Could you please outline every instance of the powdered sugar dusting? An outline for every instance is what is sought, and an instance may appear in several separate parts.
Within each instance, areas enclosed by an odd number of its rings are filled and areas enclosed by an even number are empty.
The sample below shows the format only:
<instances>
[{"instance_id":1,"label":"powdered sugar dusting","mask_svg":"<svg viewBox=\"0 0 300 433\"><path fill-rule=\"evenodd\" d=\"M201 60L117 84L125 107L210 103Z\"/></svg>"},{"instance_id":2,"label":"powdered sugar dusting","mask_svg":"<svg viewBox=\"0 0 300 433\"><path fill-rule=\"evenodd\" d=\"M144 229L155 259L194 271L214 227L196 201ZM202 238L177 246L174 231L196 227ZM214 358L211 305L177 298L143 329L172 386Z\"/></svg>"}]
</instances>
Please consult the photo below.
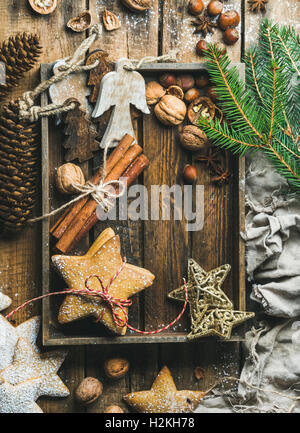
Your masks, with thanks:
<instances>
[{"instance_id":1,"label":"powdered sugar dusting","mask_svg":"<svg viewBox=\"0 0 300 433\"><path fill-rule=\"evenodd\" d=\"M38 396L38 391L40 387L41 381L40 377L35 379L29 380L21 383L16 386L14 386L0 379L0 413L44 413L41 409L35 402Z\"/></svg>"}]
</instances>

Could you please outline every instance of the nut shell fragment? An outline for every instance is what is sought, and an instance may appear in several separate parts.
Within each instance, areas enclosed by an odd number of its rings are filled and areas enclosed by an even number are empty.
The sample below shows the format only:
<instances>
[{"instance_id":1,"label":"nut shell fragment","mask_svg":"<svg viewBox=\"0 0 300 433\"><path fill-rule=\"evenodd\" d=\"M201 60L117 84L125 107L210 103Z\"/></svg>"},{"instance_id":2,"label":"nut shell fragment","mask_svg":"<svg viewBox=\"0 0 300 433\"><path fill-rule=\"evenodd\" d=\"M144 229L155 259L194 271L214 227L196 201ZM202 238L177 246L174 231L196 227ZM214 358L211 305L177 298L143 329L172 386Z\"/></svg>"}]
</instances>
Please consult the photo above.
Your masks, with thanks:
<instances>
[{"instance_id":1,"label":"nut shell fragment","mask_svg":"<svg viewBox=\"0 0 300 433\"><path fill-rule=\"evenodd\" d=\"M210 117L210 119L213 119L215 115L215 106L214 104L209 98L205 97L199 97L190 104L188 108L188 115L189 121L193 124L197 124L197 123L201 117Z\"/></svg>"},{"instance_id":2,"label":"nut shell fragment","mask_svg":"<svg viewBox=\"0 0 300 433\"><path fill-rule=\"evenodd\" d=\"M68 21L67 26L69 28L76 32L82 32L86 30L91 26L92 20L91 13L87 10L82 12L77 16L72 18Z\"/></svg>"},{"instance_id":3,"label":"nut shell fragment","mask_svg":"<svg viewBox=\"0 0 300 433\"><path fill-rule=\"evenodd\" d=\"M46 15L51 13L56 9L57 5L57 0L28 0L29 3L32 9L36 12L42 15Z\"/></svg>"},{"instance_id":4,"label":"nut shell fragment","mask_svg":"<svg viewBox=\"0 0 300 433\"><path fill-rule=\"evenodd\" d=\"M184 93L181 87L180 87L176 85L171 85L167 90L167 94L170 95L176 96L178 98L182 100L183 98L184 100Z\"/></svg>"},{"instance_id":5,"label":"nut shell fragment","mask_svg":"<svg viewBox=\"0 0 300 433\"><path fill-rule=\"evenodd\" d=\"M152 0L121 0L124 5L130 10L134 12L142 12L148 9L152 6Z\"/></svg>"},{"instance_id":6,"label":"nut shell fragment","mask_svg":"<svg viewBox=\"0 0 300 433\"><path fill-rule=\"evenodd\" d=\"M105 8L103 12L102 18L104 26L107 31L112 31L117 29L121 27L121 25L118 18L113 12L109 11Z\"/></svg>"}]
</instances>

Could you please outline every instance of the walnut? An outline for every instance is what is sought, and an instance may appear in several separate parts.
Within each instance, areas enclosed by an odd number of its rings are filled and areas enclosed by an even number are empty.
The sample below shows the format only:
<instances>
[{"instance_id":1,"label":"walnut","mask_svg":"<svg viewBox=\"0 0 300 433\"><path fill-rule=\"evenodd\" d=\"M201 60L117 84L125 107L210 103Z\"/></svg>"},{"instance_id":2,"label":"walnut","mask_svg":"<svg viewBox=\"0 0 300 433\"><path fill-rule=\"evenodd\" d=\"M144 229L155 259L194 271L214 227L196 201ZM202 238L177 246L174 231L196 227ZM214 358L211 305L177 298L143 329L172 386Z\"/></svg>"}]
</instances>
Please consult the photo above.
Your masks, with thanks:
<instances>
[{"instance_id":1,"label":"walnut","mask_svg":"<svg viewBox=\"0 0 300 433\"><path fill-rule=\"evenodd\" d=\"M156 81L152 81L146 84L146 96L147 104L150 105L156 104L165 94L166 92L164 88L157 82Z\"/></svg>"},{"instance_id":2,"label":"walnut","mask_svg":"<svg viewBox=\"0 0 300 433\"><path fill-rule=\"evenodd\" d=\"M79 191L74 187L74 184L85 185L85 180L84 175L80 167L72 163L66 163L61 166L57 169L56 176L56 184L57 188L61 193L66 194L73 194Z\"/></svg>"},{"instance_id":3,"label":"walnut","mask_svg":"<svg viewBox=\"0 0 300 433\"><path fill-rule=\"evenodd\" d=\"M161 99L156 105L154 111L157 117L164 125L169 126L174 126L178 125L182 123L185 117L186 113L186 106L184 102L178 98L172 95L164 95Z\"/></svg>"},{"instance_id":4,"label":"walnut","mask_svg":"<svg viewBox=\"0 0 300 433\"><path fill-rule=\"evenodd\" d=\"M189 105L188 110L188 116L189 120L191 123L196 125L198 121L202 118L208 118L213 119L215 115L215 105L211 100L210 98L206 97L200 97L196 99Z\"/></svg>"},{"instance_id":5,"label":"walnut","mask_svg":"<svg viewBox=\"0 0 300 433\"><path fill-rule=\"evenodd\" d=\"M169 87L168 86L167 93L168 95L172 95L177 97L178 98L182 100L184 97L184 93L182 89L182 88L177 85L173 85Z\"/></svg>"},{"instance_id":6,"label":"walnut","mask_svg":"<svg viewBox=\"0 0 300 433\"><path fill-rule=\"evenodd\" d=\"M105 374L106 374L108 378L117 380L125 376L129 369L129 363L126 359L120 358L113 358L106 361L104 366Z\"/></svg>"},{"instance_id":7,"label":"walnut","mask_svg":"<svg viewBox=\"0 0 300 433\"><path fill-rule=\"evenodd\" d=\"M67 27L72 29L73 31L78 32L82 32L87 30L91 25L92 20L91 13L87 10L82 12L77 16L69 20L67 24Z\"/></svg>"},{"instance_id":8,"label":"walnut","mask_svg":"<svg viewBox=\"0 0 300 433\"><path fill-rule=\"evenodd\" d=\"M87 377L82 381L78 387L75 392L75 396L78 402L82 403L83 404L88 405L96 401L102 393L103 389L102 383L97 379L92 377Z\"/></svg>"},{"instance_id":9,"label":"walnut","mask_svg":"<svg viewBox=\"0 0 300 433\"><path fill-rule=\"evenodd\" d=\"M104 411L104 413L124 413L123 409L120 407L115 405L111 405L111 406L106 407Z\"/></svg>"},{"instance_id":10,"label":"walnut","mask_svg":"<svg viewBox=\"0 0 300 433\"><path fill-rule=\"evenodd\" d=\"M109 11L105 8L102 16L103 23L107 31L112 31L117 29L121 27L121 25L117 16L113 13Z\"/></svg>"},{"instance_id":11,"label":"walnut","mask_svg":"<svg viewBox=\"0 0 300 433\"><path fill-rule=\"evenodd\" d=\"M179 133L180 142L182 146L182 147L188 150L193 151L197 151L205 147L209 144L209 141L206 134L199 128L197 126L191 125L186 125Z\"/></svg>"},{"instance_id":12,"label":"walnut","mask_svg":"<svg viewBox=\"0 0 300 433\"><path fill-rule=\"evenodd\" d=\"M142 12L150 8L152 4L152 1L150 0L122 0L122 3L130 10L134 12Z\"/></svg>"}]
</instances>

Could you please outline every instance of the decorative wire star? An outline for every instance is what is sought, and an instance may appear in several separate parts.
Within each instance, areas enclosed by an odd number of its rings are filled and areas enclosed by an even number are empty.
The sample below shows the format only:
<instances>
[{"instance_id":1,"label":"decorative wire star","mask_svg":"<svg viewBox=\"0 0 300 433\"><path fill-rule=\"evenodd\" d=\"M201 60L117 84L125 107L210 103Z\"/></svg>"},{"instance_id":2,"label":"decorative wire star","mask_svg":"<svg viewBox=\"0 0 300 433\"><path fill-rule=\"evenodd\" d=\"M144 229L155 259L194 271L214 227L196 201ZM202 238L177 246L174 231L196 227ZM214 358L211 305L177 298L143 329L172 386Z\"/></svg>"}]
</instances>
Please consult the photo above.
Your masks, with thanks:
<instances>
[{"instance_id":1,"label":"decorative wire star","mask_svg":"<svg viewBox=\"0 0 300 433\"><path fill-rule=\"evenodd\" d=\"M261 11L265 11L266 9L266 3L268 3L268 0L250 0L248 1L249 5L249 10L255 12Z\"/></svg>"},{"instance_id":2,"label":"decorative wire star","mask_svg":"<svg viewBox=\"0 0 300 433\"><path fill-rule=\"evenodd\" d=\"M214 22L212 20L208 15L204 14L205 15L198 15L192 22L192 23L196 28L194 32L195 33L202 33L204 37L206 37L208 33L214 33L214 27L215 29L218 25Z\"/></svg>"},{"instance_id":3,"label":"decorative wire star","mask_svg":"<svg viewBox=\"0 0 300 433\"><path fill-rule=\"evenodd\" d=\"M189 259L188 268L188 281L187 285L188 293L188 300L190 309L191 325L191 331L186 338L191 339L199 338L205 336L216 335L224 339L230 339L232 328L253 317L255 313L251 313L233 310L233 305L221 288L223 283L231 268L230 265L225 265L207 272L202 269L193 259ZM169 293L168 297L177 300L184 301L184 286Z\"/></svg>"}]
</instances>

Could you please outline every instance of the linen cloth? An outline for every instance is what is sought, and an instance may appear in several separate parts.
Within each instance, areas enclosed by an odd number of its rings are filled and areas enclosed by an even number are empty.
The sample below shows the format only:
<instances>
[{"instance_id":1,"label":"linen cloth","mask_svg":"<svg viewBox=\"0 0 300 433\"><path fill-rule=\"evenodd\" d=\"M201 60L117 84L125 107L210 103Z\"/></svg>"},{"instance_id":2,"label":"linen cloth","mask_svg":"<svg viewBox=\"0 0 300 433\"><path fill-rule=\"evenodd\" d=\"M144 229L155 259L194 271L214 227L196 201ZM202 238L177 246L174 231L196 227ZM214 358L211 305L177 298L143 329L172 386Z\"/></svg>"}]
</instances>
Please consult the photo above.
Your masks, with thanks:
<instances>
[{"instance_id":1,"label":"linen cloth","mask_svg":"<svg viewBox=\"0 0 300 433\"><path fill-rule=\"evenodd\" d=\"M196 411L200 413L213 412L300 412L300 200L288 193L287 183L277 172L260 151L247 160L246 193L246 229L243 235L247 245L247 273L252 290L251 298L260 304L265 313L264 320L246 334L244 347L246 359L241 375L237 391L224 393L213 391L213 395L206 398ZM299 401L288 399L286 395L293 398L299 397ZM244 382L254 387L246 386Z\"/></svg>"}]
</instances>

